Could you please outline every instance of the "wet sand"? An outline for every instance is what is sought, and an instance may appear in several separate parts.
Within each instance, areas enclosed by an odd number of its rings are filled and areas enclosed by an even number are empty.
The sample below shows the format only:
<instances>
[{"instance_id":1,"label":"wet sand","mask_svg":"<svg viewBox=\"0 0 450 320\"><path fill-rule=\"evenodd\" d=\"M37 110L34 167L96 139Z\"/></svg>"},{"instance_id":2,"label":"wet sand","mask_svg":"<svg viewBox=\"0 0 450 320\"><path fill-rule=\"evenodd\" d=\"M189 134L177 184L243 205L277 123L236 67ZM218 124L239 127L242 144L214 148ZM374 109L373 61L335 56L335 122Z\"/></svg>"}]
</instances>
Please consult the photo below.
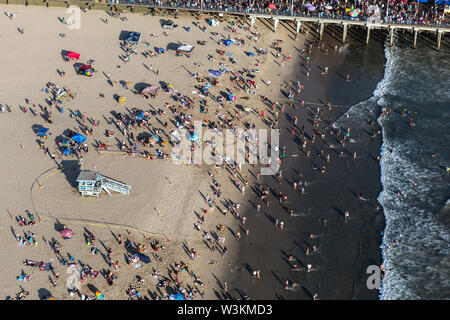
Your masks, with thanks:
<instances>
[{"instance_id":1,"label":"wet sand","mask_svg":"<svg viewBox=\"0 0 450 320\"><path fill-rule=\"evenodd\" d=\"M271 206L261 205L261 212L257 212L255 206L245 213L251 223L249 227L254 231L251 236L242 240L239 257L230 276L232 287L256 299L312 299L316 292L319 299L377 299L379 290L368 290L366 286L366 268L370 265L381 265L380 243L384 222L382 211L376 211L377 197L381 189L379 164L376 160L381 144L380 135L372 141L367 133L378 128L369 128L369 123L361 123L359 127L351 128L351 137L357 142L345 144L345 157L339 158L341 147L334 137L327 132L325 140L335 145L334 151L325 147L318 136L312 148L309 142L305 151L311 150L310 157L306 157L301 146L293 141L291 134L294 114L298 117L299 128L304 125L306 134L312 138L312 114L310 109L300 105L295 110L289 109L280 123L281 131L280 146L287 145L287 157L282 163L283 181L280 186L275 177L270 176L262 178L262 183L288 196L288 202L284 209L279 203L277 196L270 195ZM319 107L323 110L320 131L345 113L349 107L370 97L376 85L383 75L383 43L376 42L367 47L353 37L344 48L328 34L323 37L328 46L329 56L315 47L310 55L307 50L303 57L310 56L312 62L310 79L306 80L305 67L297 66L290 78L295 82L299 80L306 85L301 100L319 104L310 106L314 112ZM293 182L298 181L300 171L303 175L303 181L308 182L303 195L300 190L293 190ZM248 269L260 269L261 279L253 278ZM251 207L260 201L256 194L252 194L249 201ZM324 157L329 153L332 159L329 164L320 155L321 148L325 150ZM292 268L292 261L287 261L290 254L298 261L298 268ZM287 279L299 286L286 290L285 283ZM323 105L329 102L342 106L332 108L331 112ZM275 219L285 222L283 230L273 224ZM315 165L320 168L326 164L325 174L313 169ZM343 214L348 209L351 217L346 221ZM345 75L351 73L351 84L347 83ZM328 75L322 75L325 66L329 67ZM363 193L366 202L359 200L359 193ZM297 216L291 217L289 212L292 208ZM312 265L312 271L306 272L308 263ZM348 57L342 52L350 47ZM333 49L336 44L340 47L338 53ZM317 245L317 252L313 252L313 245ZM376 124L377 114L372 117ZM298 153L297 159L290 156ZM357 158L352 158L356 150Z\"/></svg>"}]
</instances>

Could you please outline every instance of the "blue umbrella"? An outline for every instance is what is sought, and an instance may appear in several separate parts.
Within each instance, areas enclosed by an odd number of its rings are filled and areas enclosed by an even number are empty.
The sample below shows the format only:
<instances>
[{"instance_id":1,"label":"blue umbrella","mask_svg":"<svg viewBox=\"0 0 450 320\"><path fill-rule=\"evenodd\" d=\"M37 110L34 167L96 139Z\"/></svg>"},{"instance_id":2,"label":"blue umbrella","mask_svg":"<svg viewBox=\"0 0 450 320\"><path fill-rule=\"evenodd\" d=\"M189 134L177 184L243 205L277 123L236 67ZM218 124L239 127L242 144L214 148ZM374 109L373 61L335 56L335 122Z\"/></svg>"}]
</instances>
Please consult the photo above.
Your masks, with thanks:
<instances>
[{"instance_id":1,"label":"blue umbrella","mask_svg":"<svg viewBox=\"0 0 450 320\"><path fill-rule=\"evenodd\" d=\"M82 143L86 141L87 139L86 137L82 135L77 133L78 134L76 134L70 138L72 139L72 140L78 143Z\"/></svg>"},{"instance_id":2,"label":"blue umbrella","mask_svg":"<svg viewBox=\"0 0 450 320\"><path fill-rule=\"evenodd\" d=\"M228 46L233 42L230 40L225 40L224 43L227 47Z\"/></svg>"},{"instance_id":3,"label":"blue umbrella","mask_svg":"<svg viewBox=\"0 0 450 320\"><path fill-rule=\"evenodd\" d=\"M145 114L142 110L139 114L138 113L136 117L138 120L142 120L144 118Z\"/></svg>"},{"instance_id":4,"label":"blue umbrella","mask_svg":"<svg viewBox=\"0 0 450 320\"><path fill-rule=\"evenodd\" d=\"M185 300L185 298L183 294L179 293L175 294L171 294L169 297L170 300Z\"/></svg>"},{"instance_id":5,"label":"blue umbrella","mask_svg":"<svg viewBox=\"0 0 450 320\"><path fill-rule=\"evenodd\" d=\"M199 137L198 133L194 132L193 131L190 135L190 141L195 141L199 139Z\"/></svg>"},{"instance_id":6,"label":"blue umbrella","mask_svg":"<svg viewBox=\"0 0 450 320\"><path fill-rule=\"evenodd\" d=\"M159 142L159 140L160 140L158 136L154 135L151 136L156 140L154 141Z\"/></svg>"},{"instance_id":7,"label":"blue umbrella","mask_svg":"<svg viewBox=\"0 0 450 320\"><path fill-rule=\"evenodd\" d=\"M218 77L222 75L223 74L219 71L215 70L210 70L209 73L214 76L217 76Z\"/></svg>"},{"instance_id":8,"label":"blue umbrella","mask_svg":"<svg viewBox=\"0 0 450 320\"><path fill-rule=\"evenodd\" d=\"M47 134L47 130L48 132L49 128L46 128L42 127L38 129L37 134L39 136L46 136Z\"/></svg>"},{"instance_id":9,"label":"blue umbrella","mask_svg":"<svg viewBox=\"0 0 450 320\"><path fill-rule=\"evenodd\" d=\"M66 148L63 149L63 154L66 155L70 155L72 152L70 149Z\"/></svg>"}]
</instances>

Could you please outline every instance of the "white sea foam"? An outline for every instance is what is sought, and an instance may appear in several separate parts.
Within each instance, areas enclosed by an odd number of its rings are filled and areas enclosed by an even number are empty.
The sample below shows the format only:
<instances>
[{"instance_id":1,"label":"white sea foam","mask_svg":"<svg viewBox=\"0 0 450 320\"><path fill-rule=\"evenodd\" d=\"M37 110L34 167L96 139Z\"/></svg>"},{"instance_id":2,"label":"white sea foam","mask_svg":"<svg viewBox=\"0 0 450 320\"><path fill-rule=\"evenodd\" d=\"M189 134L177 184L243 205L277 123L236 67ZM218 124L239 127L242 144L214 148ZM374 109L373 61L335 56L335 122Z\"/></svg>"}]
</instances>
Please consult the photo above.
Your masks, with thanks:
<instances>
[{"instance_id":1,"label":"white sea foam","mask_svg":"<svg viewBox=\"0 0 450 320\"><path fill-rule=\"evenodd\" d=\"M424 51L416 51L395 46L386 46L385 52L386 62L384 77L378 84L371 98L353 106L335 123L335 127L350 127L367 120L377 110L388 107L394 110L410 109L422 105L420 111L422 136L414 136L405 132L407 127L398 114L377 119L383 130L383 144L381 150L381 174L382 190L378 199L384 210L386 225L383 235L382 249L383 263L387 272L380 291L380 299L448 299L450 295L450 238L448 230L435 218L435 213L441 209L450 192L447 181L438 165L428 165L425 155L435 151L436 145L429 143L428 136L439 136L438 128L446 128L445 119L449 117L450 95L449 81L450 77L450 68L442 68L450 58L450 54ZM448 157L442 161L441 165L448 165ZM418 182L418 186L414 187L414 182ZM406 194L406 198L397 194ZM386 125L390 126L387 134Z\"/></svg>"}]
</instances>

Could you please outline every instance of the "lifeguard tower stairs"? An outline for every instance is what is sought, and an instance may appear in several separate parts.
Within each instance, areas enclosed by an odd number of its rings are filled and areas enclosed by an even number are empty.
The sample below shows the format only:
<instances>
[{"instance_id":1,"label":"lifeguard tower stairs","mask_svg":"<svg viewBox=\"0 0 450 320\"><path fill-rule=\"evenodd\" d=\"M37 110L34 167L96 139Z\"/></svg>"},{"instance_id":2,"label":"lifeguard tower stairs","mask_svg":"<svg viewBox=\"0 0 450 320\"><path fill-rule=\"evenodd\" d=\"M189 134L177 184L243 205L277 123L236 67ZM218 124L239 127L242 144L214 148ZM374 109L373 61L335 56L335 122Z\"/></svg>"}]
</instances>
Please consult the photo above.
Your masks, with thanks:
<instances>
[{"instance_id":1,"label":"lifeguard tower stairs","mask_svg":"<svg viewBox=\"0 0 450 320\"><path fill-rule=\"evenodd\" d=\"M105 176L96 171L86 170L82 170L79 175L76 181L78 182L78 190L82 196L88 195L89 196L94 196L98 197L102 190L105 190L111 196L110 190L124 194L130 194L131 186L121 182Z\"/></svg>"}]
</instances>

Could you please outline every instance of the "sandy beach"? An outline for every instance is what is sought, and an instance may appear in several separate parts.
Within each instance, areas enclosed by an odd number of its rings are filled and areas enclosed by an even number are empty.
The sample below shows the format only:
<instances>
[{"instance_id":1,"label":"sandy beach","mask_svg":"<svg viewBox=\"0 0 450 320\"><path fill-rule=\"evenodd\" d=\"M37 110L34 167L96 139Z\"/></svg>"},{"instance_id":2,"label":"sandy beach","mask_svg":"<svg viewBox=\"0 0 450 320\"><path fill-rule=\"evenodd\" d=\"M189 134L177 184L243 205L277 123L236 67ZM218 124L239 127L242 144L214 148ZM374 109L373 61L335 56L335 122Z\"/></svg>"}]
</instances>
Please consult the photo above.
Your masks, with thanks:
<instances>
[{"instance_id":1,"label":"sandy beach","mask_svg":"<svg viewBox=\"0 0 450 320\"><path fill-rule=\"evenodd\" d=\"M377 291L368 291L365 284L367 265L380 265L379 242L384 219L375 199L380 191L378 157L381 136L377 135L372 142L368 133L378 128L368 123L358 131L351 131L352 142L346 143L344 157L338 157L342 149L331 125L352 105L367 98L382 75L383 60L378 58L381 46L374 43L374 60L369 63L345 56L344 48L329 34L324 38L326 45L308 49L317 34L307 26L295 40L295 27L282 23L276 34L262 21L258 21L250 34L248 21L232 33L226 20L217 27L207 26L206 21L180 15L174 20L178 27L172 30L161 29L161 18L127 13L125 22L99 10L82 13L80 30L70 30L57 18L65 15L65 9L37 7L0 6L0 12L15 12L15 18L0 17L0 38L4 46L0 67L6 77L0 77L0 103L9 109L0 115L0 142L3 147L0 164L2 198L0 266L1 295L13 297L23 289L29 292L29 299L78 299L100 290L107 300L137 298L136 291L140 291L140 298L165 299L177 288L186 296L209 299L312 299L317 292L319 299L377 299ZM244 123L255 124L255 128L267 128L265 121L275 121L275 111L263 103L260 94L285 105L285 111L279 110L280 145L287 145L287 158L282 161L283 181L279 186L275 175L257 179L257 169L246 164L234 178L229 165L217 170L214 166L177 165L169 158L156 160L156 148L170 155L170 146L138 147L149 151L155 160L120 153L121 141L130 146L141 133L160 128L163 139L175 128L174 114L165 104L170 102L176 110L191 115L193 120L218 121L217 112L222 112L238 127L244 128ZM132 186L130 195L102 193L99 198L82 198L75 186L80 167L77 157L61 155L54 140L68 129L83 133L83 120L94 132L88 136L89 152L83 154L83 170L94 170ZM208 113L199 113L200 99L193 74L217 70L220 63L235 73L243 69L259 69L254 79L258 88L253 96L230 82L230 74L224 74L210 91L218 96L229 87L237 95L237 101L221 109L215 101L208 99ZM61 254L81 265L87 264L101 274L83 281L79 294L71 296L66 288L67 268L55 256L54 239L62 244ZM171 82L176 92L194 99L195 108L185 109L165 91L149 100L130 91L139 84L160 85ZM113 118L117 113L130 114L133 107L153 114L147 127L132 129L134 137L123 134ZM77 74L73 61L64 62L63 51L79 51L82 64L94 58L97 71L91 78ZM71 90L76 96L61 103L63 113L48 105L51 94L43 90L49 82ZM120 38L124 31L141 31L141 40L129 62L125 62ZM145 244L150 263L126 264L127 257L138 243ZM259 182L272 188L271 204L256 212ZM322 110L318 129L326 134L325 144L316 136L316 144L309 144L313 134L312 120L318 107ZM294 115L300 120L294 134L300 138L299 127L304 126L309 146L305 149L291 135ZM282 91L296 90L297 80L305 85L293 109ZM33 128L46 126L52 134L42 141L51 153L46 155ZM52 263L54 270L42 271L22 264L27 259ZM172 48L184 42L196 46L190 56L176 56ZM24 237L28 231L36 234L37 245L17 246L17 235ZM34 214L38 222L32 226L20 226L16 218ZM291 186L301 172L307 185L303 194ZM74 231L73 239L63 240L57 230L63 224ZM245 39L245 44L226 47L219 42L229 37ZM229 210L223 214L227 202L240 203L238 219ZM281 191L289 197L287 211L280 205L275 191ZM141 53L164 47L166 53L149 58ZM223 192L219 199L212 191L213 182L211 172ZM278 58L272 46L273 40L281 40L282 54ZM267 48L269 53L250 57L244 52ZM118 277L110 287L104 279L111 270ZM249 114L239 111L237 104L249 105L254 111ZM135 243L128 248L119 243L119 235ZM98 141L109 144L109 151L96 151ZM85 234L95 233L94 245L87 246ZM230 52L236 63L217 53L218 49ZM300 266L293 272L289 255L295 256ZM32 275L30 282L19 282L16 278L22 274ZM300 284L292 290L285 290L285 280ZM274 226L273 219L286 221L283 230ZM311 58L310 77L306 76L306 56ZM152 250L151 243L155 240L166 249ZM52 124L46 121L45 108L52 111ZM207 199L215 198L217 206L208 209ZM261 280L251 275L252 270L261 270ZM121 82L132 82L131 89L123 88ZM313 168L327 166L325 175ZM176 268L180 261L187 263L189 268ZM191 258L189 252L193 247L199 257ZM124 104L117 102L117 95L127 98ZM114 137L105 137L106 130L115 131ZM335 106L329 113L326 107L329 100ZM119 262L119 270L110 265L110 260ZM234 184L239 178L246 192ZM226 238L224 242L213 240L215 235ZM89 253L93 246L101 250L96 254ZM306 216L288 216L291 208L297 214ZM313 272L304 271L308 264L312 264ZM346 210L351 212L349 220L343 217ZM315 244L320 251L309 254ZM329 165L325 158L328 152L332 159ZM218 232L217 225L224 225L224 230ZM200 216L205 218L199 231ZM265 120L260 116L262 109L266 113ZM228 250L224 257L221 252L225 246ZM349 72L351 84L344 78ZM54 284L56 272L61 278ZM259 32L257 42L251 39ZM119 83L111 87L109 80ZM33 115L33 103L38 111ZM357 199L360 192L365 200ZM167 284L158 286L166 278ZM130 286L136 290L128 294ZM92 121L101 121L97 127Z\"/></svg>"}]
</instances>

